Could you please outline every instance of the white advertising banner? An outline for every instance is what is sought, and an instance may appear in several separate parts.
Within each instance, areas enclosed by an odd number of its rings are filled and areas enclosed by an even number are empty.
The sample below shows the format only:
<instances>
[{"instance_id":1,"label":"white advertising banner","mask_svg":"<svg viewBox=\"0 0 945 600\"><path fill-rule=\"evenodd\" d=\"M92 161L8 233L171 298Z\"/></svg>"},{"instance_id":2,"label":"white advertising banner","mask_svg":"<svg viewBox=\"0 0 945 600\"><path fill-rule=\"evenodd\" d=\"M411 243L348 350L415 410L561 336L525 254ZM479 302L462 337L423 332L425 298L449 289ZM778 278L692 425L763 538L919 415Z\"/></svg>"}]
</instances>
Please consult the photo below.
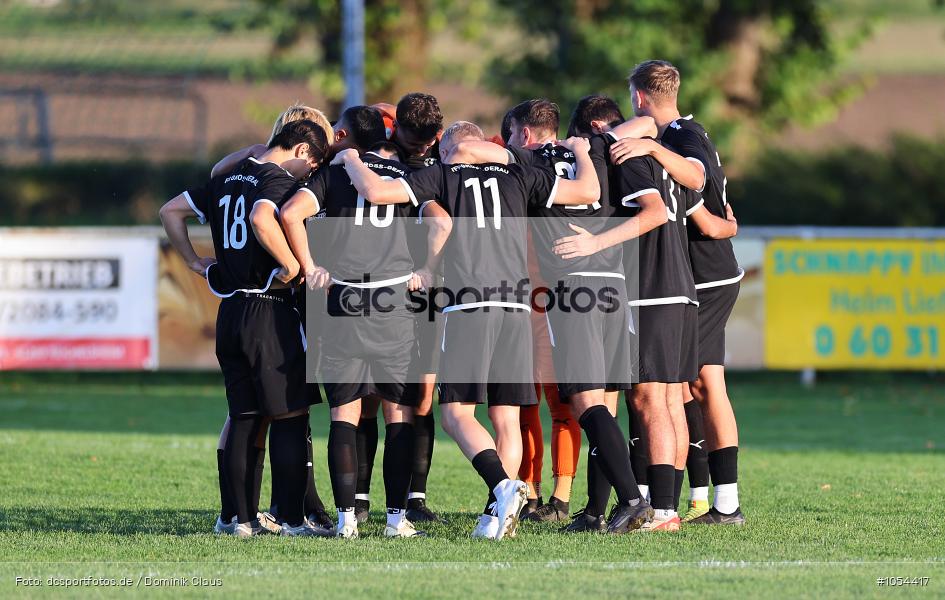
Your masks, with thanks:
<instances>
[{"instance_id":1,"label":"white advertising banner","mask_svg":"<svg viewBox=\"0 0 945 600\"><path fill-rule=\"evenodd\" d=\"M64 229L54 233L0 231L0 370L21 369L154 369L157 365L157 245L153 236L97 235L88 231Z\"/></svg>"}]
</instances>

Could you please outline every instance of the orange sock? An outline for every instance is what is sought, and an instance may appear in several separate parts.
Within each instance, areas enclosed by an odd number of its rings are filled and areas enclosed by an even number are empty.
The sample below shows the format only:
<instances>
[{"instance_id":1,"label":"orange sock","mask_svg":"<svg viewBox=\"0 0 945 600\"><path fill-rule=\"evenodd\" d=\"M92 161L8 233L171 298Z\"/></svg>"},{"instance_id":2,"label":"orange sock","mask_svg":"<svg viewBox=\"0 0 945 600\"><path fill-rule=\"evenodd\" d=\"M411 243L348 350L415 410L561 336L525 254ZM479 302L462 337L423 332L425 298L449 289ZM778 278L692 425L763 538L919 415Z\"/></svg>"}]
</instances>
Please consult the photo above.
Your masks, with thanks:
<instances>
[{"instance_id":1,"label":"orange sock","mask_svg":"<svg viewBox=\"0 0 945 600\"><path fill-rule=\"evenodd\" d=\"M530 484L530 490L537 488L535 484L540 483L543 464L543 455L544 451L542 427L540 417L539 404L534 406L522 407L520 417L520 424L523 441L523 455L518 477L523 481Z\"/></svg>"},{"instance_id":2,"label":"orange sock","mask_svg":"<svg viewBox=\"0 0 945 600\"><path fill-rule=\"evenodd\" d=\"M570 406L561 402L559 398L556 386L544 386L545 396L548 403L552 418L552 465L553 473L556 478L563 477L575 477L581 447L581 432L580 425L571 413Z\"/></svg>"}]
</instances>

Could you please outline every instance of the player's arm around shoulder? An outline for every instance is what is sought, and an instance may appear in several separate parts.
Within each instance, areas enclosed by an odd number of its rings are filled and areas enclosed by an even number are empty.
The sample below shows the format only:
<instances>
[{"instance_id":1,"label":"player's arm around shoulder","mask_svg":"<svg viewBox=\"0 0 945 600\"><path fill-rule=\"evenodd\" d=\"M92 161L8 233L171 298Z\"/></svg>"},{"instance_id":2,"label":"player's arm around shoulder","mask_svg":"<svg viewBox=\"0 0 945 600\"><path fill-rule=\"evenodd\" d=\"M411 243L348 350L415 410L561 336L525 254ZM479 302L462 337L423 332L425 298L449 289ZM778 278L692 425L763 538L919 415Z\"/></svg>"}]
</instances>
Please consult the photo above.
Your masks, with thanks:
<instances>
[{"instance_id":1,"label":"player's arm around shoulder","mask_svg":"<svg viewBox=\"0 0 945 600\"><path fill-rule=\"evenodd\" d=\"M553 204L574 205L591 204L600 200L601 191L596 169L590 155L590 143L587 138L579 137L572 137L559 143L560 145L572 151L575 156L575 179L571 180L558 178L556 192L552 200Z\"/></svg>"},{"instance_id":2,"label":"player's arm around shoulder","mask_svg":"<svg viewBox=\"0 0 945 600\"><path fill-rule=\"evenodd\" d=\"M290 248L300 265L300 270L308 287L312 289L323 287L329 282L329 273L323 268L318 266L311 254L304 221L319 211L318 200L312 192L304 187L300 187L283 206L278 215L280 221Z\"/></svg>"},{"instance_id":3,"label":"player's arm around shoulder","mask_svg":"<svg viewBox=\"0 0 945 600\"><path fill-rule=\"evenodd\" d=\"M183 192L166 203L159 210L159 215L168 238L172 245L182 257L190 269L201 276L205 276L207 268L216 262L214 258L198 256L190 240L187 228L187 220L191 218L205 222L192 206L188 199L187 192Z\"/></svg>"},{"instance_id":4,"label":"player's arm around shoulder","mask_svg":"<svg viewBox=\"0 0 945 600\"><path fill-rule=\"evenodd\" d=\"M490 141L476 140L465 140L456 144L447 157L446 162L450 164L464 163L473 164L487 163L510 164L512 156L509 150Z\"/></svg>"},{"instance_id":5,"label":"player's arm around shoulder","mask_svg":"<svg viewBox=\"0 0 945 600\"><path fill-rule=\"evenodd\" d=\"M400 204L411 202L417 204L416 200L412 198L409 188L400 179L387 180L383 179L364 164L356 150L352 149L347 149L338 154L331 164L342 164L349 178L359 194L373 204L377 205Z\"/></svg>"},{"instance_id":6,"label":"player's arm around shoulder","mask_svg":"<svg viewBox=\"0 0 945 600\"><path fill-rule=\"evenodd\" d=\"M250 157L258 158L267 151L267 146L264 144L255 144L236 151L226 156L215 164L211 170L211 177L215 177L219 175L227 173L234 169L240 162Z\"/></svg>"}]
</instances>

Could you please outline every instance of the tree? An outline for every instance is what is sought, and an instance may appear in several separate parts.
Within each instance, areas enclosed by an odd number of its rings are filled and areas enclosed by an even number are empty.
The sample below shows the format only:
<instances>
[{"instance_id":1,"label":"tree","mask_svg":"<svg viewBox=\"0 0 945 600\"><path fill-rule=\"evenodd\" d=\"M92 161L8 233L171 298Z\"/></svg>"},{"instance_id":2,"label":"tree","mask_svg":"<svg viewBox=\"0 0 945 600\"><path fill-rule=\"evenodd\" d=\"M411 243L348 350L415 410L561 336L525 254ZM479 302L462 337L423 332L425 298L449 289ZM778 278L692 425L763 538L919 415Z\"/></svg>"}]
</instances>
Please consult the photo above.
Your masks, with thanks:
<instances>
[{"instance_id":1,"label":"tree","mask_svg":"<svg viewBox=\"0 0 945 600\"><path fill-rule=\"evenodd\" d=\"M828 27L829 13L817 0L574 0L496 0L537 43L525 43L522 55L499 57L492 68L491 87L514 99L546 96L561 102L565 112L582 96L594 92L607 93L628 104L625 78L634 64L653 57L669 60L681 69L683 80L680 101L681 109L696 114L719 141L737 141L742 149L752 149L754 139L792 123L813 124L827 119L862 87L858 80L837 80L837 70L845 54L869 34L866 24L841 37Z\"/></svg>"}]
</instances>

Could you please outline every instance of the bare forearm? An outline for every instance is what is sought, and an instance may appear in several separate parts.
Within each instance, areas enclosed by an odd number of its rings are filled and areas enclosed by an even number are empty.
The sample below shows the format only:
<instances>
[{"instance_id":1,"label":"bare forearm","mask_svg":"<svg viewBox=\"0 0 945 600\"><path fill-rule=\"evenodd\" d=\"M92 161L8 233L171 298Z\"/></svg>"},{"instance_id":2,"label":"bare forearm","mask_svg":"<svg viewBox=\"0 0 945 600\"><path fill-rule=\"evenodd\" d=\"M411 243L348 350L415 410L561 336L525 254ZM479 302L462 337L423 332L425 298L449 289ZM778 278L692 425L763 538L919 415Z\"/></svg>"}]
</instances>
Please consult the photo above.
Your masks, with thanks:
<instances>
[{"instance_id":1,"label":"bare forearm","mask_svg":"<svg viewBox=\"0 0 945 600\"><path fill-rule=\"evenodd\" d=\"M653 143L650 153L663 167L675 181L693 190L702 190L705 182L705 174L699 163L687 159L659 144Z\"/></svg>"},{"instance_id":2,"label":"bare forearm","mask_svg":"<svg viewBox=\"0 0 945 600\"><path fill-rule=\"evenodd\" d=\"M427 238L428 244L428 251L427 258L424 268L432 273L435 273L440 263L445 246L451 232L452 223L449 217L431 219L430 227Z\"/></svg>"},{"instance_id":3,"label":"bare forearm","mask_svg":"<svg viewBox=\"0 0 945 600\"><path fill-rule=\"evenodd\" d=\"M658 206L657 209L643 210L636 216L626 219L623 223L598 234L600 249L608 248L642 236L665 223L667 219L664 208Z\"/></svg>"},{"instance_id":4,"label":"bare forearm","mask_svg":"<svg viewBox=\"0 0 945 600\"><path fill-rule=\"evenodd\" d=\"M215 164L211 171L211 177L230 171L240 162L249 157L257 157L265 152L266 146L261 144L256 144L251 146L238 150L228 155Z\"/></svg>"},{"instance_id":5,"label":"bare forearm","mask_svg":"<svg viewBox=\"0 0 945 600\"><path fill-rule=\"evenodd\" d=\"M290 272L297 270L299 265L293 254L274 214L268 215L256 215L257 208L254 208L251 217L251 223L256 237L267 252L284 268Z\"/></svg>"},{"instance_id":6,"label":"bare forearm","mask_svg":"<svg viewBox=\"0 0 945 600\"><path fill-rule=\"evenodd\" d=\"M188 265L194 262L199 258L193 247L192 243L189 238L185 216L177 213L166 214L162 209L160 216L161 220L170 242L175 249L181 256Z\"/></svg>"},{"instance_id":7,"label":"bare forearm","mask_svg":"<svg viewBox=\"0 0 945 600\"><path fill-rule=\"evenodd\" d=\"M737 222L733 219L727 219L719 217L702 208L701 208L690 216L702 234L713 239L727 239L733 237L737 234Z\"/></svg>"},{"instance_id":8,"label":"bare forearm","mask_svg":"<svg viewBox=\"0 0 945 600\"><path fill-rule=\"evenodd\" d=\"M629 138L656 137L657 133L657 129L655 121L652 117L644 116L633 118L620 124L612 130L613 135L618 139Z\"/></svg>"},{"instance_id":9,"label":"bare forearm","mask_svg":"<svg viewBox=\"0 0 945 600\"><path fill-rule=\"evenodd\" d=\"M293 255L298 261L303 272L310 270L315 267L315 262L311 254L304 222L300 220L288 221L283 219L283 225L286 239Z\"/></svg>"}]
</instances>

